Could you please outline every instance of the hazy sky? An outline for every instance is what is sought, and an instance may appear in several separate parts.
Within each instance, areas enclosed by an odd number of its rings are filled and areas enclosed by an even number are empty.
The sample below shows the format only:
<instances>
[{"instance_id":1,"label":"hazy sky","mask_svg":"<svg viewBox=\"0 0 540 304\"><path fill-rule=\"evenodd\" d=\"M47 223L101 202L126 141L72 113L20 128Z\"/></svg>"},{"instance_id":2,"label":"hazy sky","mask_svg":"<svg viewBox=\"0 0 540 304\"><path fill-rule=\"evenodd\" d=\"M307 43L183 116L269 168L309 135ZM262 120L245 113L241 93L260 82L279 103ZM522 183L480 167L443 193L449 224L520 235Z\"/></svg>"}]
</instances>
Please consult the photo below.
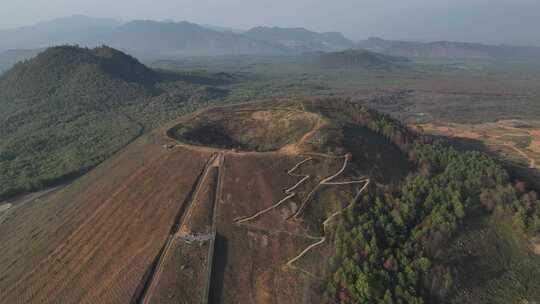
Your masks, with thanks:
<instances>
[{"instance_id":1,"label":"hazy sky","mask_svg":"<svg viewBox=\"0 0 540 304\"><path fill-rule=\"evenodd\" d=\"M256 25L298 27L304 27L318 31L340 31L353 40L373 36L396 39L441 40L474 41L496 43L540 44L540 0L22 0L18 1L0 0L5 3L0 4L0 28L14 27L74 14L81 14L99 17L109 17L123 20L140 19L162 20L166 19L181 20L246 29Z\"/></svg>"}]
</instances>

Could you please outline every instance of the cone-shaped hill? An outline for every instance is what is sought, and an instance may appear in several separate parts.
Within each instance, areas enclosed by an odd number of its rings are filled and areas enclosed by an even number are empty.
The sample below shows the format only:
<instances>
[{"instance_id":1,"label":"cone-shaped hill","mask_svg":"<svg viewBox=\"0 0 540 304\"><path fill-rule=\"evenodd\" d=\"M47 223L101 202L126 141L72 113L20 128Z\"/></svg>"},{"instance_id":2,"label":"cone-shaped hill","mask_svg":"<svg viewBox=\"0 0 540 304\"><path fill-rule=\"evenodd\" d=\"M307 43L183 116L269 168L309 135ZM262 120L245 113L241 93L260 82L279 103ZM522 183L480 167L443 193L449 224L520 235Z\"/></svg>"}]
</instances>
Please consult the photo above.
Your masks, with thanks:
<instances>
[{"instance_id":1,"label":"cone-shaped hill","mask_svg":"<svg viewBox=\"0 0 540 304\"><path fill-rule=\"evenodd\" d=\"M0 219L0 287L2 303L334 303L377 303L384 298L405 303L452 295L456 287L444 280L449 276L459 277L463 270L450 259L442 259L441 243L457 232L472 212L479 217L482 204L476 187L494 191L501 185L511 187L505 174L496 164L478 154L460 154L445 150L438 144L421 144L416 135L393 120L356 104L338 100L279 100L206 109L180 118L169 125L143 136L115 156L63 189L37 200L26 203ZM436 186L449 184L457 176L466 176L463 183L453 181L448 188Z\"/></svg>"},{"instance_id":2,"label":"cone-shaped hill","mask_svg":"<svg viewBox=\"0 0 540 304\"><path fill-rule=\"evenodd\" d=\"M62 302L126 303L132 300L154 303L177 303L179 299L191 299L186 303L200 303L202 298L211 296L223 303L248 303L265 299L286 303L300 302L307 279L303 272L321 276L326 266L317 261L330 257L331 243L323 239L327 229L322 223L335 216L371 183L392 183L407 173L409 166L406 156L394 145L353 119L356 114L368 118L371 114L361 107L318 101L295 102L282 101L213 108L184 117L167 127L142 137L119 154L62 190L17 209L4 220L0 234L2 259L0 263L2 299L10 303L56 300Z\"/></svg>"},{"instance_id":3,"label":"cone-shaped hill","mask_svg":"<svg viewBox=\"0 0 540 304\"><path fill-rule=\"evenodd\" d=\"M388 67L393 67L397 66L408 61L406 58L399 57L395 57L378 53L360 49L350 49L337 52L321 53L319 59L319 64L324 68L333 68L346 69L365 68Z\"/></svg>"},{"instance_id":4,"label":"cone-shaped hill","mask_svg":"<svg viewBox=\"0 0 540 304\"><path fill-rule=\"evenodd\" d=\"M108 157L145 132L196 107L201 103L224 96L227 92L212 86L222 84L228 80L219 75L185 75L153 71L130 56L109 47L89 49L72 46L60 46L47 49L34 58L17 64L8 71L0 76L0 199L24 192L36 190L70 179L83 173Z\"/></svg>"},{"instance_id":5,"label":"cone-shaped hill","mask_svg":"<svg viewBox=\"0 0 540 304\"><path fill-rule=\"evenodd\" d=\"M132 98L136 91L149 84L156 80L157 76L153 71L147 68L132 57L114 49L105 46L94 49L85 49L73 46L60 46L47 49L31 60L17 64L2 76L0 83L1 99L7 100L33 102L43 101L44 97L73 94L88 94L93 90L100 90L107 94L113 86L119 95L118 102ZM100 99L94 102L99 103ZM124 96L120 94L128 93ZM128 83L132 83L131 87Z\"/></svg>"}]
</instances>

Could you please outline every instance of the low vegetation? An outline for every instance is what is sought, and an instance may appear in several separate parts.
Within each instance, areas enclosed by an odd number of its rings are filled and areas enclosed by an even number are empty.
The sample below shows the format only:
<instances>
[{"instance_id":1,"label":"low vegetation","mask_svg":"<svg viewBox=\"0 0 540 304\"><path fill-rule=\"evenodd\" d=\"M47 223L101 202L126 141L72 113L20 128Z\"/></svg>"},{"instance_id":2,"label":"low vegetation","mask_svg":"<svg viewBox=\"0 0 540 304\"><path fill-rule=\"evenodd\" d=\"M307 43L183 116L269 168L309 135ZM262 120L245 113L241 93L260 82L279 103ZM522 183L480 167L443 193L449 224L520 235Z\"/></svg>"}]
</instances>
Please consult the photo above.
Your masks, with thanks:
<instances>
[{"instance_id":1,"label":"low vegetation","mask_svg":"<svg viewBox=\"0 0 540 304\"><path fill-rule=\"evenodd\" d=\"M186 143L211 147L252 151L275 151L300 140L302 136L316 127L320 119L317 115L289 109L265 109L259 110L250 108L244 109L236 109L218 108L199 115L195 119L179 125L168 131L170 136Z\"/></svg>"}]
</instances>

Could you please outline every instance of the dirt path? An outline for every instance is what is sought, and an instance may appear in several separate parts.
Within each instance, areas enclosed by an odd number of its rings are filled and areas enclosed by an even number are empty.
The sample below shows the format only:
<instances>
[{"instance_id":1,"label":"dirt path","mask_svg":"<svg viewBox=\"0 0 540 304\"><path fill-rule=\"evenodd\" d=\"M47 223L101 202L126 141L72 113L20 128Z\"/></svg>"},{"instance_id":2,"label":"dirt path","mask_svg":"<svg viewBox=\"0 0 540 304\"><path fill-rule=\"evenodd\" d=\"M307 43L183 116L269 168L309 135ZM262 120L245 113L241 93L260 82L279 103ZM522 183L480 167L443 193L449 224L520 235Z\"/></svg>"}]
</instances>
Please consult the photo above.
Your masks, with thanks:
<instances>
[{"instance_id":1,"label":"dirt path","mask_svg":"<svg viewBox=\"0 0 540 304\"><path fill-rule=\"evenodd\" d=\"M501 141L496 143L492 143L491 146L502 146L507 147L514 150L515 151L521 156L527 160L529 168L534 169L538 168L538 166L537 161L515 145L514 143L506 141Z\"/></svg>"},{"instance_id":2,"label":"dirt path","mask_svg":"<svg viewBox=\"0 0 540 304\"><path fill-rule=\"evenodd\" d=\"M209 248L207 256L206 275L206 282L203 293L202 304L208 304L209 302L210 295L212 283L212 279L214 264L215 247L217 235L217 221L219 209L219 205L221 204L222 190L224 172L225 164L224 166L225 159L225 155L221 152L218 157L218 173L215 193L212 214L211 226L212 236L210 240Z\"/></svg>"},{"instance_id":3,"label":"dirt path","mask_svg":"<svg viewBox=\"0 0 540 304\"><path fill-rule=\"evenodd\" d=\"M535 169L539 167L538 161L525 152L526 150L519 147L515 143L504 138L505 135L511 135L517 137L530 137L533 143L535 139L536 130L527 130L523 128L516 127L508 123L510 121L504 121L502 120L495 123L487 123L476 125L471 125L467 127L463 125L439 125L427 124L427 129L431 130L449 137L461 138L480 139L489 146L503 146L514 150L517 154L525 159L528 163L529 168ZM489 128L504 130L504 133L496 132L490 132ZM529 149L533 154L535 150L529 147ZM518 132L516 134L510 132Z\"/></svg>"},{"instance_id":4,"label":"dirt path","mask_svg":"<svg viewBox=\"0 0 540 304\"><path fill-rule=\"evenodd\" d=\"M513 149L526 159L529 163L529 168L537 168L537 163L535 159L530 157L529 155L517 147L512 143L506 142L504 142L504 146L505 145L512 148Z\"/></svg>"},{"instance_id":5,"label":"dirt path","mask_svg":"<svg viewBox=\"0 0 540 304\"><path fill-rule=\"evenodd\" d=\"M212 158L206 172L202 179L200 184L199 184L195 194L194 195L192 202L190 202L190 205L186 212L186 213L182 219L182 223L180 224L180 228L174 237L181 237L185 236L187 232L185 231L184 227L184 223L189 223L193 215L194 209L195 211L194 205L198 200L198 195L203 184L212 168L220 168L222 161L222 154L215 154Z\"/></svg>"},{"instance_id":6,"label":"dirt path","mask_svg":"<svg viewBox=\"0 0 540 304\"><path fill-rule=\"evenodd\" d=\"M154 293L164 269L164 265L172 251L171 249L176 239L180 239L188 241L203 240L210 240L213 238L205 235L186 235L181 232L180 228L187 218L192 216L193 205L197 200L203 184L212 168L221 166L223 157L221 154L213 154L207 163L199 180L198 180L186 211L180 215L180 219L175 223L159 257L157 257L157 263L153 272L147 280L146 286L148 286L146 290L142 292L142 296L139 302L142 304L149 304Z\"/></svg>"},{"instance_id":7,"label":"dirt path","mask_svg":"<svg viewBox=\"0 0 540 304\"><path fill-rule=\"evenodd\" d=\"M348 154L346 155L338 158L344 158L344 162L342 167L339 171L332 175L323 179L306 197L297 211L293 216L294 218L298 218L302 213L308 205L311 200L312 196L318 191L321 186L326 185L335 185L346 184L344 183L331 183L332 180L343 173L347 167L349 161L350 161L351 156L352 155ZM351 182L354 183L356 182Z\"/></svg>"},{"instance_id":8,"label":"dirt path","mask_svg":"<svg viewBox=\"0 0 540 304\"><path fill-rule=\"evenodd\" d=\"M338 156L314 153L310 153L310 155L336 159L343 158L344 162L341 168L335 173L321 180L313 190L309 193L299 209L293 216L296 217L300 215L307 206L313 195L322 185L331 185L335 186L357 184L364 184L358 190L353 200L350 204L327 217L323 223L323 237L318 237L307 235L290 234L299 237L316 240L315 242L304 249L296 256L289 260L286 264L287 267L298 270L313 277L317 276L299 267L294 266L295 263L313 249L325 243L326 241L326 235L328 231L328 227L336 217L344 212L353 206L360 196L367 188L370 183L370 178L363 177L356 180L342 181L333 181L338 177L346 170L351 158L350 154L343 156ZM300 180L290 187L284 190L284 194L289 194L275 204L254 214L254 215L242 218L237 218L232 221L236 224L241 224L246 225L245 223L255 219L278 207L286 201L294 197L296 194L295 190L312 176L308 175L296 174L295 171L308 162L314 159L310 156L294 165L292 168L287 171L288 175L301 178ZM269 232L284 233L291 234L285 231L275 230L264 230Z\"/></svg>"},{"instance_id":9,"label":"dirt path","mask_svg":"<svg viewBox=\"0 0 540 304\"><path fill-rule=\"evenodd\" d=\"M254 214L254 215L242 218L236 218L232 221L236 224L240 224L253 220L270 211L277 208L282 204L288 200L296 196L297 193L293 191L311 177L308 175L300 175L293 173L304 164L314 159L312 158L313 157L309 157L296 164L289 170L287 172L288 175L294 177L302 177L297 183L290 187L284 190L284 194L289 194L275 204Z\"/></svg>"},{"instance_id":10,"label":"dirt path","mask_svg":"<svg viewBox=\"0 0 540 304\"><path fill-rule=\"evenodd\" d=\"M2 202L0 202L0 206L1 205L5 203L9 203L13 206L15 206L21 204L25 204L27 203L43 197L53 192L61 189L68 185L70 183L66 183L58 186L43 190L19 196L20 197L15 198Z\"/></svg>"},{"instance_id":11,"label":"dirt path","mask_svg":"<svg viewBox=\"0 0 540 304\"><path fill-rule=\"evenodd\" d=\"M528 161L529 165L529 168L533 168L533 169L537 168L537 163L535 159L530 157L528 154L521 149L517 147L515 143L509 141L505 141L501 139L501 136L494 136L493 139L500 141L500 145L502 145L511 148ZM523 129L517 128L513 126L508 125L504 125L504 128L507 129L514 130L519 132L523 132ZM529 134L527 135L520 135L523 136L529 136L534 137Z\"/></svg>"},{"instance_id":12,"label":"dirt path","mask_svg":"<svg viewBox=\"0 0 540 304\"><path fill-rule=\"evenodd\" d=\"M326 235L328 231L328 226L330 225L334 218L340 215L348 209L354 206L354 203L357 202L360 196L367 188L370 183L370 179L367 178L356 181L343 182L327 183L333 185L357 184L364 183L364 185L358 190L356 195L352 202L349 205L342 209L337 211L328 217L323 223L323 232L325 236L321 237L320 240L312 244L306 248L298 255L287 262L286 265L291 268L299 270L313 277L317 277L315 275L305 270L298 267L294 266L294 263L300 259L310 251L326 242Z\"/></svg>"},{"instance_id":13,"label":"dirt path","mask_svg":"<svg viewBox=\"0 0 540 304\"><path fill-rule=\"evenodd\" d=\"M7 210L13 206L11 205L13 204L8 203L0 205L0 213Z\"/></svg>"}]
</instances>

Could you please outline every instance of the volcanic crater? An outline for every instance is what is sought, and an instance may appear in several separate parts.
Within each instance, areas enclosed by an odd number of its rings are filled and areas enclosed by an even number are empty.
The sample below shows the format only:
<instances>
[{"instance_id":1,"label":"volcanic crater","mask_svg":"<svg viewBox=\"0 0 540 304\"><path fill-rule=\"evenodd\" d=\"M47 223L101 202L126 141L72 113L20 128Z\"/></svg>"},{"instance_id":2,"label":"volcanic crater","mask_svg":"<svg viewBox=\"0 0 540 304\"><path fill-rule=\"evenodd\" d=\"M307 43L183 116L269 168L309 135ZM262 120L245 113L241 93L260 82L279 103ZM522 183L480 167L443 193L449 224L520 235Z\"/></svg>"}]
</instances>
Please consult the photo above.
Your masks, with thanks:
<instances>
[{"instance_id":1,"label":"volcanic crater","mask_svg":"<svg viewBox=\"0 0 540 304\"><path fill-rule=\"evenodd\" d=\"M371 184L392 182L378 176L400 178L408 171L407 158L392 144L364 127L360 118L371 115L365 108L348 102L332 100L281 100L211 108L181 118L169 125L145 135L117 155L64 189L41 202L20 210L4 226L6 233L0 232L0 239L7 244L0 253L5 261L1 265L21 265L14 268L0 269L3 274L0 284L4 299L10 303L25 303L38 300L55 299L63 303L91 302L102 303L304 303L317 298L318 288L328 271L325 261L334 253L330 235L334 225L344 211L352 206ZM14 230L22 231L17 234L8 234ZM23 218L35 218L30 223Z\"/></svg>"}]
</instances>

